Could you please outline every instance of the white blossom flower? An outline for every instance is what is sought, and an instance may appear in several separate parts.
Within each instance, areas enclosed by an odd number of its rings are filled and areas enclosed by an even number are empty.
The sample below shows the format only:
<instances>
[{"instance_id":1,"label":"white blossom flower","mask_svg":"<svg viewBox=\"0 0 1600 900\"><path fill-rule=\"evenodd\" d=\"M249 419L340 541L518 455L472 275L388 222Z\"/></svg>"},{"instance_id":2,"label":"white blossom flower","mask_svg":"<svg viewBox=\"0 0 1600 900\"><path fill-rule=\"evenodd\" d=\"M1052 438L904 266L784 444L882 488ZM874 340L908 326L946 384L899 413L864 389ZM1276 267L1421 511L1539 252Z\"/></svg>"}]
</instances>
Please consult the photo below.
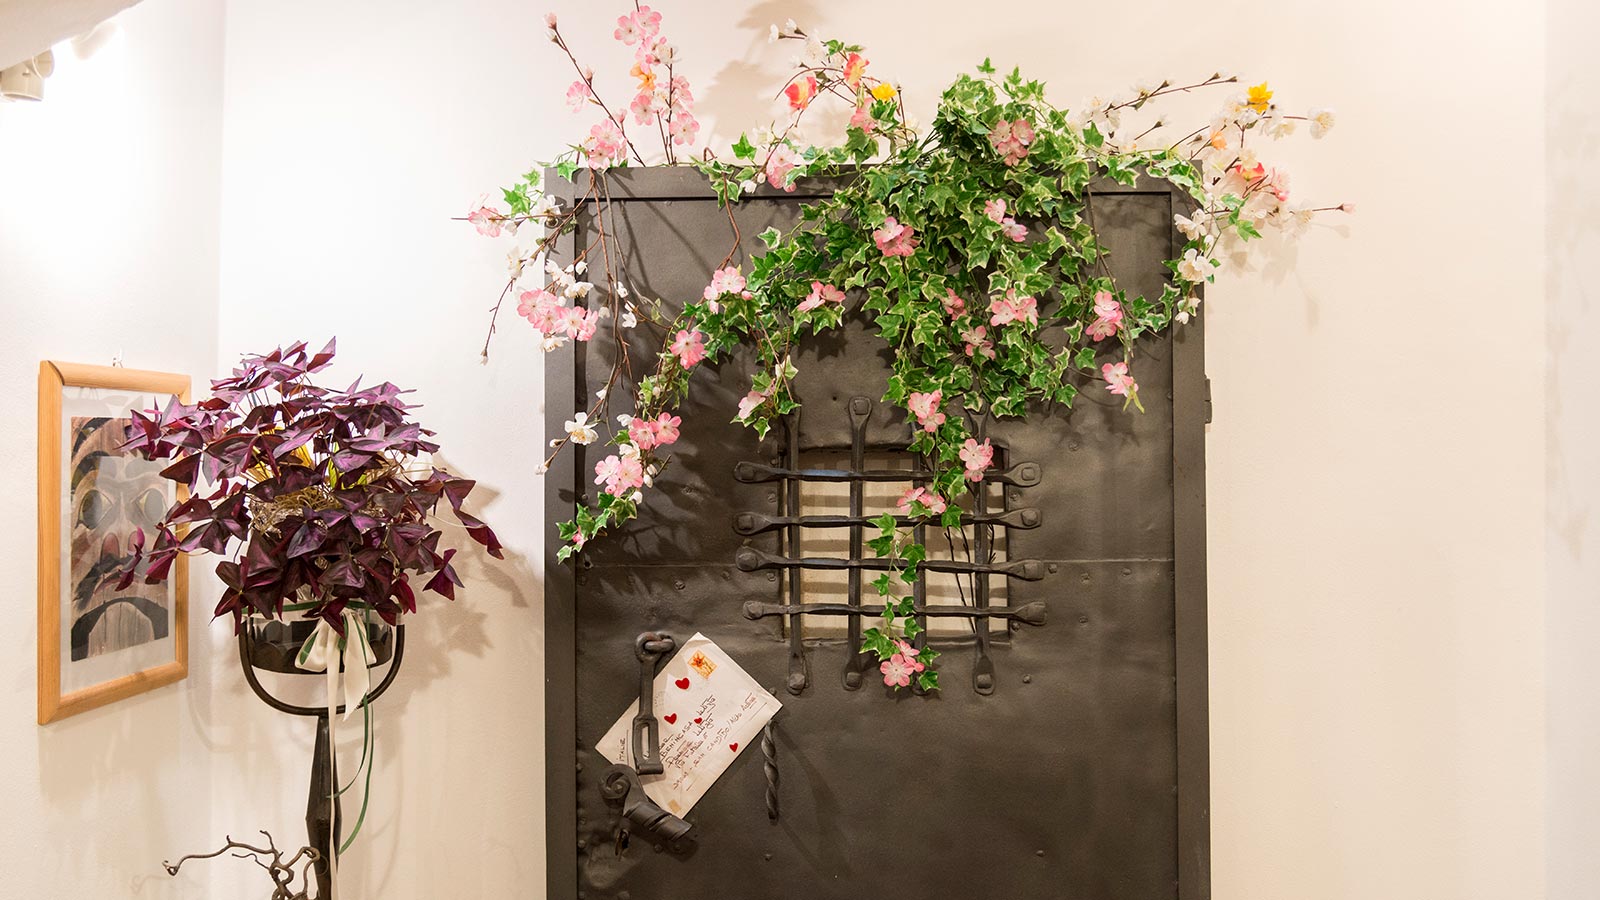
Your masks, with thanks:
<instances>
[{"instance_id":1,"label":"white blossom flower","mask_svg":"<svg viewBox=\"0 0 1600 900\"><path fill-rule=\"evenodd\" d=\"M626 286L620 283L613 283L613 290L617 297L626 300L630 295L630 293Z\"/></svg>"},{"instance_id":2,"label":"white blossom flower","mask_svg":"<svg viewBox=\"0 0 1600 900\"><path fill-rule=\"evenodd\" d=\"M545 352L549 352L559 348L567 342L567 336L563 334L551 334L543 337L541 344L541 349Z\"/></svg>"},{"instance_id":3,"label":"white blossom flower","mask_svg":"<svg viewBox=\"0 0 1600 900\"><path fill-rule=\"evenodd\" d=\"M624 413L616 416L617 421L621 427L626 428L630 425L634 418L632 415Z\"/></svg>"},{"instance_id":4,"label":"white blossom flower","mask_svg":"<svg viewBox=\"0 0 1600 900\"><path fill-rule=\"evenodd\" d=\"M586 272L587 268L587 262L581 260L572 265L572 271L580 275Z\"/></svg>"},{"instance_id":5,"label":"white blossom flower","mask_svg":"<svg viewBox=\"0 0 1600 900\"><path fill-rule=\"evenodd\" d=\"M784 26L784 34L796 34L799 30L799 26L793 18L789 18L785 20Z\"/></svg>"},{"instance_id":6,"label":"white blossom flower","mask_svg":"<svg viewBox=\"0 0 1600 900\"><path fill-rule=\"evenodd\" d=\"M538 198L533 205L530 211L533 216L540 217L559 212L559 204L554 196L547 194L540 194Z\"/></svg>"},{"instance_id":7,"label":"white blossom flower","mask_svg":"<svg viewBox=\"0 0 1600 900\"><path fill-rule=\"evenodd\" d=\"M566 286L562 292L563 296L569 299L579 299L586 298L593 286L592 283L584 281L576 281Z\"/></svg>"},{"instance_id":8,"label":"white blossom flower","mask_svg":"<svg viewBox=\"0 0 1600 900\"><path fill-rule=\"evenodd\" d=\"M1273 139L1280 139L1290 136L1294 131L1297 124L1295 120L1287 118L1274 107L1271 112L1261 120L1259 127L1264 131L1267 136Z\"/></svg>"},{"instance_id":9,"label":"white blossom flower","mask_svg":"<svg viewBox=\"0 0 1600 900\"><path fill-rule=\"evenodd\" d=\"M635 328L638 323L636 315L631 305L628 305L621 316L619 317L618 324L621 328L630 329Z\"/></svg>"},{"instance_id":10,"label":"white blossom flower","mask_svg":"<svg viewBox=\"0 0 1600 900\"><path fill-rule=\"evenodd\" d=\"M596 397L603 402L607 397L608 391L608 387L603 387L596 391Z\"/></svg>"},{"instance_id":11,"label":"white blossom flower","mask_svg":"<svg viewBox=\"0 0 1600 900\"><path fill-rule=\"evenodd\" d=\"M1334 110L1327 108L1316 108L1309 111L1308 118L1311 122L1310 133L1314 139L1320 139L1334 126L1335 120Z\"/></svg>"},{"instance_id":12,"label":"white blossom flower","mask_svg":"<svg viewBox=\"0 0 1600 900\"><path fill-rule=\"evenodd\" d=\"M680 59L677 48L674 45L664 42L658 44L654 52L660 64L668 66L674 66Z\"/></svg>"},{"instance_id":13,"label":"white blossom flower","mask_svg":"<svg viewBox=\"0 0 1600 900\"><path fill-rule=\"evenodd\" d=\"M758 186L754 180L746 180L739 183L739 188L742 194L754 193Z\"/></svg>"},{"instance_id":14,"label":"white blossom flower","mask_svg":"<svg viewBox=\"0 0 1600 900\"><path fill-rule=\"evenodd\" d=\"M523 255L522 248L514 247L507 253L508 269L511 278L514 282L522 276L527 258Z\"/></svg>"},{"instance_id":15,"label":"white blossom flower","mask_svg":"<svg viewBox=\"0 0 1600 900\"><path fill-rule=\"evenodd\" d=\"M1194 248L1189 248L1178 264L1177 270L1180 277L1187 281L1196 283L1203 282L1213 271L1215 267Z\"/></svg>"},{"instance_id":16,"label":"white blossom flower","mask_svg":"<svg viewBox=\"0 0 1600 900\"><path fill-rule=\"evenodd\" d=\"M1174 220L1176 227L1188 240L1200 240L1209 236L1211 232L1211 216L1204 210L1196 210L1190 218L1182 215L1175 215Z\"/></svg>"},{"instance_id":17,"label":"white blossom flower","mask_svg":"<svg viewBox=\"0 0 1600 900\"><path fill-rule=\"evenodd\" d=\"M826 47L818 38L807 38L805 45L805 60L812 65L820 65L826 62L828 54Z\"/></svg>"},{"instance_id":18,"label":"white blossom flower","mask_svg":"<svg viewBox=\"0 0 1600 900\"><path fill-rule=\"evenodd\" d=\"M548 464L541 462L536 465L534 470L535 474L542 475L546 474L548 472L549 468Z\"/></svg>"},{"instance_id":19,"label":"white blossom flower","mask_svg":"<svg viewBox=\"0 0 1600 900\"><path fill-rule=\"evenodd\" d=\"M637 503L642 502L644 496L642 491L637 489L628 497L632 502Z\"/></svg>"},{"instance_id":20,"label":"white blossom flower","mask_svg":"<svg viewBox=\"0 0 1600 900\"><path fill-rule=\"evenodd\" d=\"M587 411L578 410L575 414L573 419L567 420L564 424L565 430L573 442L582 445L590 444L598 438L598 434L589 420Z\"/></svg>"},{"instance_id":21,"label":"white blossom flower","mask_svg":"<svg viewBox=\"0 0 1600 900\"><path fill-rule=\"evenodd\" d=\"M619 444L618 453L620 457L627 458L638 458L641 452L638 446L630 442Z\"/></svg>"},{"instance_id":22,"label":"white blossom flower","mask_svg":"<svg viewBox=\"0 0 1600 900\"><path fill-rule=\"evenodd\" d=\"M774 43L779 40L781 32L777 24L772 24L770 27L768 39L770 43Z\"/></svg>"}]
</instances>

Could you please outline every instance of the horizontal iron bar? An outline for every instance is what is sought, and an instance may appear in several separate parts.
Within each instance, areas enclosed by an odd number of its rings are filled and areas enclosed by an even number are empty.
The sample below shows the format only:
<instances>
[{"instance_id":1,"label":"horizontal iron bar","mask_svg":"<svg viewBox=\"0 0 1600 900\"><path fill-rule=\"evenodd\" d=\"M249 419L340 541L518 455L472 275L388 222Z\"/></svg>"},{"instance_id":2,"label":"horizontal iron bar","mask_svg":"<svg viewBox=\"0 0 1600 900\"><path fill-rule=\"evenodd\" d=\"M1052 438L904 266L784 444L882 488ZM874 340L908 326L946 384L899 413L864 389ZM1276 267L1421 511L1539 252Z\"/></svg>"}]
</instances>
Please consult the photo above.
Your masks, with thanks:
<instances>
[{"instance_id":1,"label":"horizontal iron bar","mask_svg":"<svg viewBox=\"0 0 1600 900\"><path fill-rule=\"evenodd\" d=\"M961 606L921 605L914 607L915 614L931 617L989 618L1012 619L1031 625L1044 625L1049 610L1043 601L1034 601L1015 608L1007 607L991 607L984 609ZM877 616L882 612L869 606L859 606L843 603L826 603L788 604L748 600L744 605L744 616L753 620L768 616L800 614L815 615L862 615Z\"/></svg>"},{"instance_id":2,"label":"horizontal iron bar","mask_svg":"<svg viewBox=\"0 0 1600 900\"><path fill-rule=\"evenodd\" d=\"M855 471L840 469L793 469L742 461L734 466L735 479L743 483L759 483L789 479L819 482L907 482L931 479L934 474L923 470L869 470ZM985 473L984 481L1026 487L1037 485L1042 477L1039 465L1033 462L1023 462L1003 471L991 470Z\"/></svg>"},{"instance_id":3,"label":"horizontal iron bar","mask_svg":"<svg viewBox=\"0 0 1600 900\"><path fill-rule=\"evenodd\" d=\"M848 570L852 568L886 570L894 567L893 560L874 558L860 560L820 557L793 558L772 554L754 547L745 546L736 551L735 562L739 569L749 572L764 569L796 569ZM964 574L981 573L1000 574L1028 581L1041 581L1045 574L1045 564L1038 560L1016 560L991 564L980 564L954 560L927 559L920 564L921 568L928 571Z\"/></svg>"},{"instance_id":4,"label":"horizontal iron bar","mask_svg":"<svg viewBox=\"0 0 1600 900\"><path fill-rule=\"evenodd\" d=\"M875 517L838 515L778 516L752 512L741 512L734 517L734 530L741 535L754 535L791 525L815 528L838 528L856 525L873 525ZM1026 507L998 513L962 514L961 525L982 524L1000 525L1017 529L1030 529L1038 527L1042 519L1038 508ZM920 520L909 516L895 516L896 525L904 527L912 525Z\"/></svg>"}]
</instances>

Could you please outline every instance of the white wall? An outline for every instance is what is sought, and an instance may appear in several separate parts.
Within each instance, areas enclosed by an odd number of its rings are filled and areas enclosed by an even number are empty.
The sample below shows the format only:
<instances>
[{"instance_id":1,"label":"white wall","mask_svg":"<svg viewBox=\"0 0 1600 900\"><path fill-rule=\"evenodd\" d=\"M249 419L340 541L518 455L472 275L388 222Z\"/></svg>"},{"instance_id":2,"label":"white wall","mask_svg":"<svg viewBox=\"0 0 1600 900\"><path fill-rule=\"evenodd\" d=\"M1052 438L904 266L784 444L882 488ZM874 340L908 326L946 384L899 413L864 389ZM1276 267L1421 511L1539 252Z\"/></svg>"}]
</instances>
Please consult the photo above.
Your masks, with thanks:
<instances>
[{"instance_id":1,"label":"white wall","mask_svg":"<svg viewBox=\"0 0 1600 900\"><path fill-rule=\"evenodd\" d=\"M1600 27L1600 14L1591 3L1557 0L1549 4L1547 39L1546 199L1548 207L1546 274L1549 318L1546 333L1548 355L1546 488L1548 505L1546 527L1549 754L1548 868L1550 900L1580 900L1596 896L1600 875L1600 768L1595 765L1600 744L1600 706L1595 693L1600 681L1600 653L1595 652L1600 629L1600 605L1594 601L1600 578L1600 531L1595 526L1595 506L1600 503L1600 472L1595 453L1600 437L1600 313L1589 269L1600 255L1600 234L1592 215L1600 203L1600 177L1592 164L1600 144L1600 118L1593 100L1600 88L1600 74L1588 36Z\"/></svg>"},{"instance_id":2,"label":"white wall","mask_svg":"<svg viewBox=\"0 0 1600 900\"><path fill-rule=\"evenodd\" d=\"M126 37L84 63L63 52L42 104L0 104L0 412L14 473L5 485L15 513L0 518L0 546L6 547L6 627L0 630L0 771L5 772L0 837L4 896L45 898L204 897L203 880L169 880L159 862L205 845L214 837L208 815L212 757L207 741L210 658L205 640L195 640L190 680L43 727L35 725L35 526L33 514L37 368L42 358L108 365L120 351L129 366L188 373L201 383L212 374L216 353L218 226L221 148L222 7L204 0L153 0L121 16ZM200 630L211 604L205 579L196 579L193 622Z\"/></svg>"},{"instance_id":3,"label":"white wall","mask_svg":"<svg viewBox=\"0 0 1600 900\"><path fill-rule=\"evenodd\" d=\"M1284 101L1339 106L1342 124L1329 140L1287 150L1298 189L1361 206L1348 226L1321 227L1256 278L1226 278L1213 293L1209 356L1219 418L1210 436L1215 888L1218 898L1532 898L1544 894L1543 452L1540 370L1525 339L1541 330L1542 138L1535 124L1544 94L1541 12L1480 3L1447 12L1379 2L1277 6L1241 3L1031 4L991 15L951 2L661 4L719 144L764 114L790 48L768 48L764 27L787 16L868 45L875 72L893 74L923 112L954 73L988 55L1048 80L1061 103L1148 77L1205 75L1218 65L1272 80ZM232 1L229 5L224 271L221 349L224 356L265 342L338 332L356 369L414 384L455 463L502 495L485 509L521 561L424 625L408 697L387 705L379 832L346 866L362 883L417 897L461 878L472 888L524 884L540 875L541 735L537 483L526 473L537 451L538 360L510 328L487 369L474 361L503 250L446 219L580 133L560 101L572 73L541 38L540 7L507 0L460 5ZM574 43L617 60L609 22L627 4L554 3ZM1515 137L1480 138L1490 120Z\"/></svg>"},{"instance_id":4,"label":"white wall","mask_svg":"<svg viewBox=\"0 0 1600 900\"><path fill-rule=\"evenodd\" d=\"M1582 285L1593 178L1569 191L1595 144L1570 67L1588 59L1577 14L1558 10L1549 23L1552 138L1548 159L1538 121L1546 90L1543 14L1483 3L1441 14L1368 0L1344 5L1173 4L1039 5L993 16L944 0L935 4L666 4L667 27L682 47L717 144L762 115L790 50L766 45L765 25L787 17L868 44L875 72L892 73L926 119L939 85L984 56L1021 64L1065 104L1151 76L1206 74L1218 65L1271 79L1285 101L1337 105L1342 123L1329 140L1286 147L1297 189L1359 204L1359 216L1276 253L1262 277L1226 279L1212 292L1208 355L1218 414L1210 439L1214 878L1217 898L1539 898L1592 896L1596 720L1591 710L1594 554L1583 500L1596 492L1584 452L1600 429L1583 410L1596 374L1580 364L1595 327ZM510 327L486 367L476 357L504 250L448 217L579 134L560 97L572 74L542 39L541 7L505 0L469 4L264 2L189 0L148 0L123 16L124 46L79 67L65 61L40 107L0 106L0 408L30 462L35 364L46 356L101 362L122 349L129 364L207 374L249 349L338 334L342 376L362 372L414 388L453 465L485 486L477 506L507 541L509 562L467 561L468 590L418 616L404 674L379 707L379 764L366 837L344 861L346 897L537 896L543 875L543 723L538 480L540 361ZM0 819L9 894L46 897L237 896L260 885L246 864L221 862L175 882L158 873L158 859L259 827L292 835L302 819L310 730L262 708L238 680L226 626L205 627L206 564L198 564L191 680L42 730L33 725L33 627L0 636L0 751L9 809ZM564 1L555 6L575 42L620 60L608 23L620 10ZM16 615L31 624L33 523L21 515L0 523L18 566ZM1551 395L1525 338L1543 331L1545 177L1550 178ZM1483 113L1513 134L1482 140ZM1551 404L1548 485L1541 399Z\"/></svg>"}]
</instances>

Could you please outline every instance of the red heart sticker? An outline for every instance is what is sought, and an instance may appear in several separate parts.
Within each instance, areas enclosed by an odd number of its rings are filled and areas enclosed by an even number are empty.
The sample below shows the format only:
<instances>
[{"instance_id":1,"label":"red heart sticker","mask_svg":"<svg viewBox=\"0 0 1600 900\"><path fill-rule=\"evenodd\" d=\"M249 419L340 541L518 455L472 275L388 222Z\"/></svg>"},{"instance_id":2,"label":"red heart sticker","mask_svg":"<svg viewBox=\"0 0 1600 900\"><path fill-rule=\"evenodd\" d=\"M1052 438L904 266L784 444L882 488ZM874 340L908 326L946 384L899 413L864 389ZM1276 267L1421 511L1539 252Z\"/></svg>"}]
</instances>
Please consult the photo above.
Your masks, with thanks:
<instances>
[{"instance_id":1,"label":"red heart sticker","mask_svg":"<svg viewBox=\"0 0 1600 900\"><path fill-rule=\"evenodd\" d=\"M700 717L696 717L693 721L694 724L701 724L702 720L702 718Z\"/></svg>"},{"instance_id":2,"label":"red heart sticker","mask_svg":"<svg viewBox=\"0 0 1600 900\"><path fill-rule=\"evenodd\" d=\"M686 677L678 679L673 683L680 689L687 690L690 684L690 680Z\"/></svg>"},{"instance_id":3,"label":"red heart sticker","mask_svg":"<svg viewBox=\"0 0 1600 900\"><path fill-rule=\"evenodd\" d=\"M677 719L677 714L668 714L662 717L669 724L674 724Z\"/></svg>"},{"instance_id":4,"label":"red heart sticker","mask_svg":"<svg viewBox=\"0 0 1600 900\"><path fill-rule=\"evenodd\" d=\"M737 752L739 746L740 745L736 742L729 745L731 751Z\"/></svg>"}]
</instances>

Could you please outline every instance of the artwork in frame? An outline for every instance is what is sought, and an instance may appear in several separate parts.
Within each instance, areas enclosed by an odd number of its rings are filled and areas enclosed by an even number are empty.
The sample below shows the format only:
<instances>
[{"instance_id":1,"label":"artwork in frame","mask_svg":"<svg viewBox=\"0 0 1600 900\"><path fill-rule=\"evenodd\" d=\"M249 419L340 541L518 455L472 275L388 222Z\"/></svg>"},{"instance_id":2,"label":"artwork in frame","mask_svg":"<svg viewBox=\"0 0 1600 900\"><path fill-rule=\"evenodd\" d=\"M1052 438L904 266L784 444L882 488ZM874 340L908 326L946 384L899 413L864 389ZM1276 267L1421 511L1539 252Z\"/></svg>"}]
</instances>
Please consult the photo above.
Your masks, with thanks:
<instances>
[{"instance_id":1,"label":"artwork in frame","mask_svg":"<svg viewBox=\"0 0 1600 900\"><path fill-rule=\"evenodd\" d=\"M132 411L165 405L172 398L188 403L190 378L184 375L45 360L40 365L38 448L38 722L45 724L181 680L187 673L187 569L180 555L169 580L152 586L139 577L120 589L115 574L131 556L136 533L149 534L179 496L173 483L159 476L162 464L141 459L122 447Z\"/></svg>"}]
</instances>

